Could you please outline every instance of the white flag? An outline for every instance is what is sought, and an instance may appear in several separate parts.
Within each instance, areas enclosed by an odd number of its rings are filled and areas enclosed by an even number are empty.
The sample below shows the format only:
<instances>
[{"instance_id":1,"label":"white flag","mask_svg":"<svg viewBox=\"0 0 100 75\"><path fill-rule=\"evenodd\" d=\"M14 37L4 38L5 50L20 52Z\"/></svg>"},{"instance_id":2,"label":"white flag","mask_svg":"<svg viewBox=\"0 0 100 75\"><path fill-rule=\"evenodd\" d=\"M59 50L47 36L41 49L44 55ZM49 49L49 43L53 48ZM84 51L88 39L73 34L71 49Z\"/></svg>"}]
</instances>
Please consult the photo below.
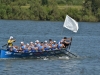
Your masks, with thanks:
<instances>
[{"instance_id":1,"label":"white flag","mask_svg":"<svg viewBox=\"0 0 100 75\"><path fill-rule=\"evenodd\" d=\"M78 22L77 22L73 19L67 15L66 14L66 18L63 26L64 27L74 32L77 32L79 28L78 26Z\"/></svg>"}]
</instances>

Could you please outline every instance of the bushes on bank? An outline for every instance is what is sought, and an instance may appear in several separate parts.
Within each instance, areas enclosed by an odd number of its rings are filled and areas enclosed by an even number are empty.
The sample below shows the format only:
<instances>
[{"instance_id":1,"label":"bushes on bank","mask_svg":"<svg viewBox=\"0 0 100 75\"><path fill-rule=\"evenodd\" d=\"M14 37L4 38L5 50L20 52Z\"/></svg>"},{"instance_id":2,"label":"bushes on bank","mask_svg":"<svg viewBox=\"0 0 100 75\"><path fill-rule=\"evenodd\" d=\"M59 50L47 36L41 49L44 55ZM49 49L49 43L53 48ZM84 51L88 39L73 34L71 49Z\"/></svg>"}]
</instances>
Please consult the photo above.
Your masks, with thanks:
<instances>
[{"instance_id":1,"label":"bushes on bank","mask_svg":"<svg viewBox=\"0 0 100 75\"><path fill-rule=\"evenodd\" d=\"M64 21L64 20L66 16L67 15L68 15L77 20L78 21L100 21L99 16L100 18L100 11L99 5L98 3L98 7L97 5L95 9L94 7L96 4L93 6L93 4L92 0L86 0L83 4L83 8L78 7L79 4L79 6L82 6L82 2L79 1L81 0L1 0L0 3L0 19L13 19L28 20L46 20L51 21L49 20L56 21ZM63 8L57 7L60 6L63 5L65 6ZM71 5L71 7L67 6L70 5ZM78 6L76 7L73 6L75 6L77 5ZM97 11L94 11L95 10Z\"/></svg>"}]
</instances>

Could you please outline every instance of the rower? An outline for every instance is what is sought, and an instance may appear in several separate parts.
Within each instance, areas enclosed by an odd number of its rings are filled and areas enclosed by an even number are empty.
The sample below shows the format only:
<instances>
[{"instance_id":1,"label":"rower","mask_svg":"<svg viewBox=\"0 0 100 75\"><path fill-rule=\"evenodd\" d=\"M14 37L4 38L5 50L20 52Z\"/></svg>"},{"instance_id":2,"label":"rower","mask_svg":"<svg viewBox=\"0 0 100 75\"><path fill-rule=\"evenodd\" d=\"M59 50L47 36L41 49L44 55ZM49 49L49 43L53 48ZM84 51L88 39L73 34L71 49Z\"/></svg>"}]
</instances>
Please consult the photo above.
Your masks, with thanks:
<instances>
[{"instance_id":1,"label":"rower","mask_svg":"<svg viewBox=\"0 0 100 75\"><path fill-rule=\"evenodd\" d=\"M52 49L57 49L58 44L57 44L55 40L52 45Z\"/></svg>"},{"instance_id":2,"label":"rower","mask_svg":"<svg viewBox=\"0 0 100 75\"><path fill-rule=\"evenodd\" d=\"M65 48L68 46L69 46L70 42L71 44L72 38L69 38L65 37L59 42L63 44L64 44Z\"/></svg>"},{"instance_id":3,"label":"rower","mask_svg":"<svg viewBox=\"0 0 100 75\"><path fill-rule=\"evenodd\" d=\"M52 39L49 39L49 43L52 44L53 44L53 43Z\"/></svg>"},{"instance_id":4,"label":"rower","mask_svg":"<svg viewBox=\"0 0 100 75\"><path fill-rule=\"evenodd\" d=\"M24 51L26 48L26 44L25 46L24 42L19 43L21 44L20 49L20 51Z\"/></svg>"},{"instance_id":5,"label":"rower","mask_svg":"<svg viewBox=\"0 0 100 75\"><path fill-rule=\"evenodd\" d=\"M38 51L38 47L35 47L35 44L32 42L30 42L31 53L32 52L36 52L37 49Z\"/></svg>"},{"instance_id":6,"label":"rower","mask_svg":"<svg viewBox=\"0 0 100 75\"><path fill-rule=\"evenodd\" d=\"M58 45L58 49L63 48L65 48L65 45L61 42L59 42Z\"/></svg>"},{"instance_id":7,"label":"rower","mask_svg":"<svg viewBox=\"0 0 100 75\"><path fill-rule=\"evenodd\" d=\"M18 52L18 47L17 46L13 46L12 49L13 52Z\"/></svg>"},{"instance_id":8,"label":"rower","mask_svg":"<svg viewBox=\"0 0 100 75\"><path fill-rule=\"evenodd\" d=\"M45 40L44 42L44 46L45 48L48 44L47 40Z\"/></svg>"},{"instance_id":9,"label":"rower","mask_svg":"<svg viewBox=\"0 0 100 75\"><path fill-rule=\"evenodd\" d=\"M36 51L33 52L38 52L38 48L35 42L34 46L34 50Z\"/></svg>"},{"instance_id":10,"label":"rower","mask_svg":"<svg viewBox=\"0 0 100 75\"><path fill-rule=\"evenodd\" d=\"M52 48L50 47L48 42L47 41L46 39L44 42L44 50L46 51L50 49Z\"/></svg>"},{"instance_id":11,"label":"rower","mask_svg":"<svg viewBox=\"0 0 100 75\"><path fill-rule=\"evenodd\" d=\"M41 42L39 47L38 48L39 50L37 51L42 52L44 50L44 46L43 42Z\"/></svg>"},{"instance_id":12,"label":"rower","mask_svg":"<svg viewBox=\"0 0 100 75\"><path fill-rule=\"evenodd\" d=\"M40 45L40 44L39 40L36 40L35 42L37 47L41 46Z\"/></svg>"},{"instance_id":13,"label":"rower","mask_svg":"<svg viewBox=\"0 0 100 75\"><path fill-rule=\"evenodd\" d=\"M31 52L31 45L30 47L29 43L27 43L25 48L24 52Z\"/></svg>"},{"instance_id":14,"label":"rower","mask_svg":"<svg viewBox=\"0 0 100 75\"><path fill-rule=\"evenodd\" d=\"M52 49L53 40L51 39L49 39L49 41L48 45L50 50Z\"/></svg>"}]
</instances>

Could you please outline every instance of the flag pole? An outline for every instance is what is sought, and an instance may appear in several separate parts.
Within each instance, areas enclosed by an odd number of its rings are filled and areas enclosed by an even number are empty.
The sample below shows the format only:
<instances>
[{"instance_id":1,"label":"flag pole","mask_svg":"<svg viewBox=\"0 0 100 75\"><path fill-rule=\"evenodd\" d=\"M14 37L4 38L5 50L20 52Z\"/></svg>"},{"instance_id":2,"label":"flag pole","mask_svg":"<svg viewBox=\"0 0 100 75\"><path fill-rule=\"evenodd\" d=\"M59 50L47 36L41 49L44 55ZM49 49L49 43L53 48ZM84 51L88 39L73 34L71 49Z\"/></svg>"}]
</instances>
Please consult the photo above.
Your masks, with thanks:
<instances>
[{"instance_id":1,"label":"flag pole","mask_svg":"<svg viewBox=\"0 0 100 75\"><path fill-rule=\"evenodd\" d=\"M62 37L63 29L62 27L61 35Z\"/></svg>"},{"instance_id":2,"label":"flag pole","mask_svg":"<svg viewBox=\"0 0 100 75\"><path fill-rule=\"evenodd\" d=\"M66 16L65 19L63 26L64 27L65 22L66 20ZM61 35L62 37L63 29L63 28L62 29Z\"/></svg>"}]
</instances>

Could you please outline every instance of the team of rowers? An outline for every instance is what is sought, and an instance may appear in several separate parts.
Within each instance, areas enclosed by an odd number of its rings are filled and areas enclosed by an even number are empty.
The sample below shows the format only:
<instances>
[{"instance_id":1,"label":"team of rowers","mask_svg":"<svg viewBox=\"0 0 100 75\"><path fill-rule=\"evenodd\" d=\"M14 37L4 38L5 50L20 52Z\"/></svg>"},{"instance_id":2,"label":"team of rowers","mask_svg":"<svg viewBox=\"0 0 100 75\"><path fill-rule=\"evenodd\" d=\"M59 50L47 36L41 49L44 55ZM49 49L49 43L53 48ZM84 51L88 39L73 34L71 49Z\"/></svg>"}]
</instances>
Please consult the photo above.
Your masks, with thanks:
<instances>
[{"instance_id":1,"label":"team of rowers","mask_svg":"<svg viewBox=\"0 0 100 75\"><path fill-rule=\"evenodd\" d=\"M63 48L65 48L71 43L72 39L73 38L69 38L65 37L62 39L57 43L58 42L51 40L53 39L49 39L49 41L45 40L44 42L40 42L39 40L36 40L35 43L31 42L26 44L23 42L20 43L20 47L16 46L13 46L13 42L15 42L15 41L11 35L8 41L8 46L7 46L9 51L20 52L40 52L45 51L58 49Z\"/></svg>"}]
</instances>

